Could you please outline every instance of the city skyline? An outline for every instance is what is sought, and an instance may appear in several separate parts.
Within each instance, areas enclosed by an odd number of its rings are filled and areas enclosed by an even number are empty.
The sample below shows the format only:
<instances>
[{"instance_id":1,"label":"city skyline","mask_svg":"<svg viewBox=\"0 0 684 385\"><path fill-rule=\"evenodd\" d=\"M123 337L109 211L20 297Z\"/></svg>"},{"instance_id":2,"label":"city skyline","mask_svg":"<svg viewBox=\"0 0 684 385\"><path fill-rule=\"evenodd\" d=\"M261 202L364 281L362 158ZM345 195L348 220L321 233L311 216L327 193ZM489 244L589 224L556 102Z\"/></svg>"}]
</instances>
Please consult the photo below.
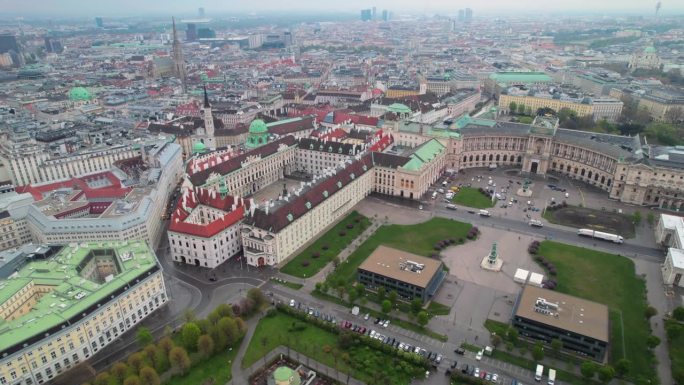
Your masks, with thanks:
<instances>
[{"instance_id":1,"label":"city skyline","mask_svg":"<svg viewBox=\"0 0 684 385\"><path fill-rule=\"evenodd\" d=\"M523 0L513 3L502 0L489 0L482 2L453 2L445 0L433 0L421 3L405 0L392 1L384 0L371 1L365 0L352 0L342 3L313 3L303 0L290 1L285 8L282 2L271 0L260 1L257 5L250 3L241 3L228 6L224 3L217 0L207 0L190 4L179 0L166 1L161 9L157 1L135 2L131 0L124 0L111 4L95 3L79 0L70 0L58 3L44 0L36 0L29 5L17 0L8 0L4 2L0 17L32 16L71 17L80 17L108 15L113 16L127 16L156 14L163 15L174 13L181 15L197 14L198 7L205 8L207 17L242 13L303 12L307 13L320 12L357 12L361 9L376 7L380 9L390 9L404 13L455 15L459 9L468 7L480 14L508 14L512 15L542 13L623 14L638 14L649 17L655 13L656 1L644 1L630 0L625 1L609 0L597 4L588 0L571 1L567 0L557 1L540 8L538 2L531 0ZM684 12L684 3L662 2L661 15L672 15Z\"/></svg>"}]
</instances>

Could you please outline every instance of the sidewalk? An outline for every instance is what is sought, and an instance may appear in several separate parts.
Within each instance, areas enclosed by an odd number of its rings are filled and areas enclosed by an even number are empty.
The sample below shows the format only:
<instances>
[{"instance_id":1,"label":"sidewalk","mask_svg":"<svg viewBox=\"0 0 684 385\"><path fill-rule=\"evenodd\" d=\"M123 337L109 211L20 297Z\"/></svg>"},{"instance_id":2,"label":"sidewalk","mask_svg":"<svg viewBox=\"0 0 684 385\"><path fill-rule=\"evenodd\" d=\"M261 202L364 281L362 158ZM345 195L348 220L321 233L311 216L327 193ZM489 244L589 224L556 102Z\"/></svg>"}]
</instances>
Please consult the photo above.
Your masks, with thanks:
<instances>
[{"instance_id":1,"label":"sidewalk","mask_svg":"<svg viewBox=\"0 0 684 385\"><path fill-rule=\"evenodd\" d=\"M232 378L230 382L225 385L243 384L247 384L248 380L249 374L242 369L241 364L243 358L255 331L257 325L260 319L260 317L255 316L246 322L247 330L237 353L235 357L235 361L232 362L231 368Z\"/></svg>"}]
</instances>

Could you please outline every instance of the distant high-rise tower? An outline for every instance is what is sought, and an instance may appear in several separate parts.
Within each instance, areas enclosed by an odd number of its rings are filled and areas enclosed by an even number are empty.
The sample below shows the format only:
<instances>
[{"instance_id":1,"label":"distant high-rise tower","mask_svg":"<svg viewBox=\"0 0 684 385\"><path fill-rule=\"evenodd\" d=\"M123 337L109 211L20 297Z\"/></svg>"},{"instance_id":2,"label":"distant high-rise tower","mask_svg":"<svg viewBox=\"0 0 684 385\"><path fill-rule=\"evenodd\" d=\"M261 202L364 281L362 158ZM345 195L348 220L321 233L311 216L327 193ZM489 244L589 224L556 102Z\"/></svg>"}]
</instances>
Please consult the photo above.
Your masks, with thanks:
<instances>
[{"instance_id":1,"label":"distant high-rise tower","mask_svg":"<svg viewBox=\"0 0 684 385\"><path fill-rule=\"evenodd\" d=\"M203 7L199 7L201 8L198 8L198 14L199 18L204 18L205 16L205 9Z\"/></svg>"},{"instance_id":2,"label":"distant high-rise tower","mask_svg":"<svg viewBox=\"0 0 684 385\"><path fill-rule=\"evenodd\" d=\"M104 26L103 22L103 18L101 17L96 17L95 20L97 28L103 28Z\"/></svg>"},{"instance_id":3,"label":"distant high-rise tower","mask_svg":"<svg viewBox=\"0 0 684 385\"><path fill-rule=\"evenodd\" d=\"M209 101L206 86L205 84L204 89L204 109L203 113L205 129L205 132L208 138L214 139L215 131L212 110Z\"/></svg>"},{"instance_id":4,"label":"distant high-rise tower","mask_svg":"<svg viewBox=\"0 0 684 385\"><path fill-rule=\"evenodd\" d=\"M173 49L174 75L180 80L182 84L183 92L187 92L186 75L186 70L185 63L182 51L182 47L181 43L178 38L176 26L175 22L175 18L172 17L173 29L173 41L172 45Z\"/></svg>"},{"instance_id":5,"label":"distant high-rise tower","mask_svg":"<svg viewBox=\"0 0 684 385\"><path fill-rule=\"evenodd\" d=\"M385 21L389 21L390 17L389 19L389 11L387 10L383 10L382 13L382 20Z\"/></svg>"},{"instance_id":6,"label":"distant high-rise tower","mask_svg":"<svg viewBox=\"0 0 684 385\"><path fill-rule=\"evenodd\" d=\"M368 21L372 19L372 10L370 9L365 9L361 10L361 20L364 21Z\"/></svg>"},{"instance_id":7,"label":"distant high-rise tower","mask_svg":"<svg viewBox=\"0 0 684 385\"><path fill-rule=\"evenodd\" d=\"M473 13L472 9L468 8L466 8L465 11L465 22L467 23L471 22L473 17Z\"/></svg>"},{"instance_id":8,"label":"distant high-rise tower","mask_svg":"<svg viewBox=\"0 0 684 385\"><path fill-rule=\"evenodd\" d=\"M187 25L186 34L186 41L191 42L192 42L196 41L198 37L198 33L197 29L196 24L192 23L188 23Z\"/></svg>"},{"instance_id":9,"label":"distant high-rise tower","mask_svg":"<svg viewBox=\"0 0 684 385\"><path fill-rule=\"evenodd\" d=\"M20 49L15 36L11 34L0 34L0 54L10 52L10 51L19 52Z\"/></svg>"},{"instance_id":10,"label":"distant high-rise tower","mask_svg":"<svg viewBox=\"0 0 684 385\"><path fill-rule=\"evenodd\" d=\"M465 20L465 10L463 9L459 9L458 14L458 21L460 22L464 22Z\"/></svg>"},{"instance_id":11,"label":"distant high-rise tower","mask_svg":"<svg viewBox=\"0 0 684 385\"><path fill-rule=\"evenodd\" d=\"M375 6L373 6L372 9L372 19L374 19L375 21L377 14L377 10Z\"/></svg>"}]
</instances>

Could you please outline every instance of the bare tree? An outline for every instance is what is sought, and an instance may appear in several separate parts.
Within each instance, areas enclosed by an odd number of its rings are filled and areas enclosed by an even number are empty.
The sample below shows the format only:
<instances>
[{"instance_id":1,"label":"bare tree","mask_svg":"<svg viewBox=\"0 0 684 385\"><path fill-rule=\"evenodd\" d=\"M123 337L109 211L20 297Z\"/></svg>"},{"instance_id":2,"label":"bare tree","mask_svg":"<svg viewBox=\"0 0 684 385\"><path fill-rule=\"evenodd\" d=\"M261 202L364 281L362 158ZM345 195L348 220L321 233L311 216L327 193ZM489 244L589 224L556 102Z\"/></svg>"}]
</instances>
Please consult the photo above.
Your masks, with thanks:
<instances>
[{"instance_id":1,"label":"bare tree","mask_svg":"<svg viewBox=\"0 0 684 385\"><path fill-rule=\"evenodd\" d=\"M668 109L665 114L665 118L668 122L672 123L676 123L680 121L684 118L684 110L680 107L674 107L669 109Z\"/></svg>"}]
</instances>

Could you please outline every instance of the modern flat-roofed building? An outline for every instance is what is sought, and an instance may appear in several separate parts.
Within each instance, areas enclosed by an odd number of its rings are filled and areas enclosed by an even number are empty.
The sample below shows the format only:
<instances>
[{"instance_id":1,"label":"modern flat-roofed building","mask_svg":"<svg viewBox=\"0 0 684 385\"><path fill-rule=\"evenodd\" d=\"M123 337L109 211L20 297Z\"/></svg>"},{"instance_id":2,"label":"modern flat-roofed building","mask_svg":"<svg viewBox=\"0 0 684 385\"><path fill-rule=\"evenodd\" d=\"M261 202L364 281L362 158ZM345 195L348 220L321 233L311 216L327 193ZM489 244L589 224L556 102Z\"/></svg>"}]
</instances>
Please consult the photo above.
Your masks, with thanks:
<instances>
[{"instance_id":1,"label":"modern flat-roofed building","mask_svg":"<svg viewBox=\"0 0 684 385\"><path fill-rule=\"evenodd\" d=\"M63 247L57 254L44 253L28 262L9 278L0 281L0 351L4 352L0 359L0 384L36 384L49 383L53 378L103 349L154 311L166 303L168 299L161 269L154 253L144 241L126 242L74 243Z\"/></svg>"},{"instance_id":2,"label":"modern flat-roofed building","mask_svg":"<svg viewBox=\"0 0 684 385\"><path fill-rule=\"evenodd\" d=\"M400 298L408 300L418 298L424 301L429 300L438 290L446 275L441 261L424 257L382 245L379 245L358 268L358 280L372 290L384 287L388 292L395 290Z\"/></svg>"},{"instance_id":3,"label":"modern flat-roofed building","mask_svg":"<svg viewBox=\"0 0 684 385\"><path fill-rule=\"evenodd\" d=\"M600 362L605 360L609 342L609 328L608 307L605 305L554 291L526 285L519 296L514 309L513 326L517 328L522 336L550 343L553 339L561 339L564 349Z\"/></svg>"}]
</instances>

